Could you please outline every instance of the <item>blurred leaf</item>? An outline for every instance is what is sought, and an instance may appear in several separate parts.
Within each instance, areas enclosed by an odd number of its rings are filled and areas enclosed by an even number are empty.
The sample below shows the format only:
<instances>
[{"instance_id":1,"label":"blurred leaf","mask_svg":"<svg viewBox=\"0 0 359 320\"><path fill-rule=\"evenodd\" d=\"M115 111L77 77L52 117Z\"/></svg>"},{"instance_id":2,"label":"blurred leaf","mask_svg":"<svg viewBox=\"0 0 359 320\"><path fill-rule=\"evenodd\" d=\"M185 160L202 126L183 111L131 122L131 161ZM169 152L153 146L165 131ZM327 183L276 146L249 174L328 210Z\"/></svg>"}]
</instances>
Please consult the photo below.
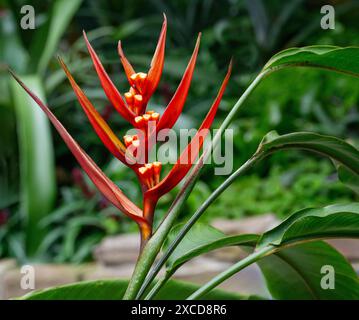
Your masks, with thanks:
<instances>
[{"instance_id":1,"label":"blurred leaf","mask_svg":"<svg viewBox=\"0 0 359 320\"><path fill-rule=\"evenodd\" d=\"M32 42L31 52L31 56L38 61L32 61L32 64L40 74L43 74L49 62L57 48L59 40L67 29L70 22L83 0L74 0L70 1L64 0L58 0L53 2L53 5L51 9L51 14L49 15L47 23L36 32L35 38Z\"/></svg>"},{"instance_id":2,"label":"blurred leaf","mask_svg":"<svg viewBox=\"0 0 359 320\"><path fill-rule=\"evenodd\" d=\"M71 219L69 224L66 227L66 231L64 236L63 255L63 259L72 259L75 253L76 249L76 245L79 235L86 225L87 226L101 227L100 222L100 217L94 216L82 216Z\"/></svg>"},{"instance_id":3,"label":"blurred leaf","mask_svg":"<svg viewBox=\"0 0 359 320\"><path fill-rule=\"evenodd\" d=\"M74 201L64 205L53 211L43 218L40 224L43 227L47 227L52 224L58 222L60 223L66 219L69 214L73 213L77 210L83 209L86 208L86 204L87 202L83 200L79 200L81 201Z\"/></svg>"},{"instance_id":4,"label":"blurred leaf","mask_svg":"<svg viewBox=\"0 0 359 320\"><path fill-rule=\"evenodd\" d=\"M11 255L15 257L17 261L21 263L25 263L27 259L27 254L25 251L25 247L23 234L19 233L14 233L16 234L11 234L8 238L9 252L10 250Z\"/></svg>"},{"instance_id":5,"label":"blurred leaf","mask_svg":"<svg viewBox=\"0 0 359 320\"><path fill-rule=\"evenodd\" d=\"M145 23L144 19L140 18L141 19L131 20L121 24L121 26L116 30L115 31L113 35L113 38L122 40L130 36L135 33L139 30L144 27Z\"/></svg>"},{"instance_id":6,"label":"blurred leaf","mask_svg":"<svg viewBox=\"0 0 359 320\"><path fill-rule=\"evenodd\" d=\"M14 110L4 105L0 105L0 125L1 129L0 142L0 209L8 207L18 201L19 182L19 169L17 141L16 127Z\"/></svg>"},{"instance_id":7,"label":"blurred leaf","mask_svg":"<svg viewBox=\"0 0 359 320\"><path fill-rule=\"evenodd\" d=\"M246 0L246 5L250 15L254 29L257 41L259 45L265 48L270 45L267 40L268 36L269 24L266 9L261 0Z\"/></svg>"},{"instance_id":8,"label":"blurred leaf","mask_svg":"<svg viewBox=\"0 0 359 320\"><path fill-rule=\"evenodd\" d=\"M355 173L341 165L337 166L338 176L341 182L342 182L350 188L356 193L359 194L359 175Z\"/></svg>"},{"instance_id":9,"label":"blurred leaf","mask_svg":"<svg viewBox=\"0 0 359 320\"><path fill-rule=\"evenodd\" d=\"M95 233L90 235L81 241L78 245L78 250L76 250L71 258L71 262L76 263L80 263L84 261L92 254L93 250L98 243L100 242L104 235Z\"/></svg>"},{"instance_id":10,"label":"blurred leaf","mask_svg":"<svg viewBox=\"0 0 359 320\"><path fill-rule=\"evenodd\" d=\"M47 118L39 108L35 106L33 101L26 93L16 82L15 80L11 80L11 91L13 98L16 111L19 141L19 145L21 169L21 205L26 227L26 250L29 255L33 255L36 251L47 231L44 227L40 227L39 223L43 217L47 215L52 209L54 202L56 191L54 159L50 128ZM44 100L44 95L41 83L37 76L27 76L22 79Z\"/></svg>"},{"instance_id":11,"label":"blurred leaf","mask_svg":"<svg viewBox=\"0 0 359 320\"><path fill-rule=\"evenodd\" d=\"M17 72L24 72L27 66L28 59L28 55L26 51L22 45L17 29L16 22L10 11L6 10L1 11L0 28L0 72L5 71L5 67L1 64L5 64L13 69ZM5 90L0 97L0 101L4 98L3 94L8 94Z\"/></svg>"},{"instance_id":12,"label":"blurred leaf","mask_svg":"<svg viewBox=\"0 0 359 320\"><path fill-rule=\"evenodd\" d=\"M37 255L38 257L42 257L49 253L51 247L54 243L58 242L60 238L64 236L65 232L65 228L63 227L58 227L56 228L52 228L46 235L40 245L37 251Z\"/></svg>"},{"instance_id":13,"label":"blurred leaf","mask_svg":"<svg viewBox=\"0 0 359 320\"><path fill-rule=\"evenodd\" d=\"M289 1L284 4L275 21L274 21L268 36L268 40L269 44L267 45L269 48L273 48L276 43L279 39L278 40L280 33L285 31L285 26L289 19L292 18L294 14L297 14L299 5L303 4L304 0L292 0L294 1Z\"/></svg>"}]
</instances>

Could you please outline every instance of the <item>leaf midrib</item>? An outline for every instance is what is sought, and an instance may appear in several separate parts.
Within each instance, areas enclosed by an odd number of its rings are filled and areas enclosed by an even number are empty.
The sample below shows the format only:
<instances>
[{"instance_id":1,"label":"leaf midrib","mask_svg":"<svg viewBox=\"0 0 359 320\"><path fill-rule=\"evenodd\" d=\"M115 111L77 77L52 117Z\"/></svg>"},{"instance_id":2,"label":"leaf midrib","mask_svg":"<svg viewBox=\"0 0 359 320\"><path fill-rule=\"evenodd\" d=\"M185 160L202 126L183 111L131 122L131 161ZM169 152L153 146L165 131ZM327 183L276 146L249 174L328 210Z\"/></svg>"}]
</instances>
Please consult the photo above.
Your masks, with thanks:
<instances>
[{"instance_id":1,"label":"leaf midrib","mask_svg":"<svg viewBox=\"0 0 359 320\"><path fill-rule=\"evenodd\" d=\"M284 257L282 253L280 252L278 252L274 254L274 255L281 259L281 260L293 269L299 276L302 280L309 292L315 300L319 300L319 297L315 291L309 284L310 283L305 275L296 267L291 259L287 257Z\"/></svg>"}]
</instances>

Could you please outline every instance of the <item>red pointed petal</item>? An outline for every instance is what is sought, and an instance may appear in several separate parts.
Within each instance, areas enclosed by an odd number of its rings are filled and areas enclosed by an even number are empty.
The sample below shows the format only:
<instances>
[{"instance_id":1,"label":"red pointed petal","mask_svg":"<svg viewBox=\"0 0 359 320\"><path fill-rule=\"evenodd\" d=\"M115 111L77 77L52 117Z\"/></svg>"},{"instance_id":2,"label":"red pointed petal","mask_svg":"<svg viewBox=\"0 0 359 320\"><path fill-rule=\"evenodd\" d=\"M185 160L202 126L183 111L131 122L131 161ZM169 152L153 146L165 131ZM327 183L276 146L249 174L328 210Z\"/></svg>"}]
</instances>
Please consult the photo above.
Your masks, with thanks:
<instances>
[{"instance_id":1,"label":"red pointed petal","mask_svg":"<svg viewBox=\"0 0 359 320\"><path fill-rule=\"evenodd\" d=\"M198 131L191 141L187 146L171 170L163 180L157 185L153 188L149 190L147 196L151 197L151 194L155 196L160 197L171 190L183 179L190 169L192 165L196 159L203 144L204 139L207 134L201 135L201 130L209 129L215 117L219 105L223 95L231 73L232 67L232 61L231 61L226 75L223 81L220 89L215 100L212 105L206 117L202 123Z\"/></svg>"},{"instance_id":2,"label":"red pointed petal","mask_svg":"<svg viewBox=\"0 0 359 320\"><path fill-rule=\"evenodd\" d=\"M86 114L92 125L97 134L108 149L114 156L124 163L127 164L125 157L126 149L125 147L110 128L92 104L78 85L71 74L66 65L60 57L59 61L78 99L78 100Z\"/></svg>"},{"instance_id":3,"label":"red pointed petal","mask_svg":"<svg viewBox=\"0 0 359 320\"><path fill-rule=\"evenodd\" d=\"M180 83L174 95L165 110L158 123L157 128L158 132L165 128L172 128L175 123L179 117L182 111L185 102L187 97L188 92L191 82L195 66L199 48L200 42L201 34L199 34L194 51L188 64L184 74Z\"/></svg>"},{"instance_id":4,"label":"red pointed petal","mask_svg":"<svg viewBox=\"0 0 359 320\"><path fill-rule=\"evenodd\" d=\"M15 79L41 108L45 113L53 124L83 169L98 189L111 203L128 216L140 223L144 222L142 215L142 210L140 209L125 196L122 192L101 170L71 136L51 111L15 74L10 71L12 75Z\"/></svg>"},{"instance_id":5,"label":"red pointed petal","mask_svg":"<svg viewBox=\"0 0 359 320\"><path fill-rule=\"evenodd\" d=\"M106 95L111 103L115 108L121 115L121 116L132 124L133 124L133 120L135 116L132 111L128 109L121 95L116 88L106 72L96 53L93 49L91 45L88 40L85 32L83 32L84 37L86 44L94 65L96 71L99 77L101 84Z\"/></svg>"},{"instance_id":6,"label":"red pointed petal","mask_svg":"<svg viewBox=\"0 0 359 320\"><path fill-rule=\"evenodd\" d=\"M147 79L148 83L146 89L146 98L149 99L157 87L161 77L164 64L164 59L166 39L167 23L167 19L164 13L164 19L162 27L155 52L152 59Z\"/></svg>"},{"instance_id":7,"label":"red pointed petal","mask_svg":"<svg viewBox=\"0 0 359 320\"><path fill-rule=\"evenodd\" d=\"M121 41L119 41L118 44L118 53L119 55L128 80L130 84L132 86L131 75L135 73L135 71L130 63L124 54L123 49L122 51Z\"/></svg>"}]
</instances>

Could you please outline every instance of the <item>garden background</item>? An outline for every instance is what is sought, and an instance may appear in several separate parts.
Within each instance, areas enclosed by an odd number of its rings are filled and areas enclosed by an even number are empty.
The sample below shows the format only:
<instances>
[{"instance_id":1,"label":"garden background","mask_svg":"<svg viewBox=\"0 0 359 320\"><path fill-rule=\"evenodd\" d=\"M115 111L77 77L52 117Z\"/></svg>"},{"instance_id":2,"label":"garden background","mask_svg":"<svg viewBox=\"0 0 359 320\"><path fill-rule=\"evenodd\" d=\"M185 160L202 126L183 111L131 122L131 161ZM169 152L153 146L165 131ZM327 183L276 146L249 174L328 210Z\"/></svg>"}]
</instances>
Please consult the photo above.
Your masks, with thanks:
<instances>
[{"instance_id":1,"label":"garden background","mask_svg":"<svg viewBox=\"0 0 359 320\"><path fill-rule=\"evenodd\" d=\"M31 101L14 86L7 72L8 66L24 78L29 86L41 94L67 129L113 180L138 204L141 198L134 174L110 155L92 129L58 63L56 55L63 57L86 93L104 117L109 120L115 132L125 132L128 127L107 101L95 73L82 36L84 29L114 82L122 92L128 85L116 50L117 42L121 38L126 54L138 70L147 70L156 44L164 13L168 20L166 62L159 88L150 103L151 109L162 110L176 89L192 51L198 32L203 32L198 61L184 112L176 126L177 129L198 127L210 106L230 58L234 59L233 74L212 128L217 128L245 88L272 55L285 48L318 44L345 46L358 45L359 1L300 1L220 0L166 1L156 0L106 1L84 0L30 1L10 0L0 2L0 258L15 258L20 264L29 261L79 264L93 260L93 249L107 236L135 231L135 224L123 216L96 191L54 129L43 119L39 122L29 105ZM234 169L254 152L263 136L272 129L281 134L296 131L310 131L340 137L359 147L359 93L357 79L320 70L297 68L278 72L265 79L246 103L238 118L231 126L234 131ZM216 218L231 219L273 213L279 220L298 209L358 200L358 196L338 182L335 169L330 161L311 154L291 151L278 153L260 166L235 182L208 210L202 219L209 222ZM188 217L226 177L213 175L213 167L208 164L181 214L182 219ZM21 7L26 4L34 6L36 15L36 30L23 30L20 25ZM327 3L335 6L335 29L322 30L320 8ZM161 199L156 217L160 220L179 188Z\"/></svg>"}]
</instances>

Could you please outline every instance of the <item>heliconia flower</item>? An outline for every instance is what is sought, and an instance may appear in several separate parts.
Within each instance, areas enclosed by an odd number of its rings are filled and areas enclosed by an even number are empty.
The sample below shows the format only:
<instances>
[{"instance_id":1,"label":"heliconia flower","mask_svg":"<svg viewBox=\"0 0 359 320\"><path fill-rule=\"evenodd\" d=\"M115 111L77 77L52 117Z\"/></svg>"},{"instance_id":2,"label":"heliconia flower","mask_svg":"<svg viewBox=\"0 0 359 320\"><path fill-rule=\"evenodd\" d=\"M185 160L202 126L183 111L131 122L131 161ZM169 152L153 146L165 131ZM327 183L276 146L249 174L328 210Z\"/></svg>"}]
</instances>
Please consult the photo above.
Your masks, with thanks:
<instances>
[{"instance_id":1,"label":"heliconia flower","mask_svg":"<svg viewBox=\"0 0 359 320\"><path fill-rule=\"evenodd\" d=\"M147 76L141 80L144 73L135 73L134 69L125 56L119 41L118 49L125 72L131 85L130 91L125 93L125 102L109 77L88 40L84 31L84 38L86 43L96 71L106 95L118 112L136 128L144 131L145 137L142 143L145 147L144 153L141 158L136 154L133 156L138 156L139 162L147 162L141 160L147 156L152 145L148 143L148 136L147 127L150 120L156 123L154 133L164 129L168 129L172 128L182 112L187 96L193 75L199 48L201 34L199 34L194 51L178 87L162 116L158 113L153 111L146 111L147 103L154 91L157 87L162 73L164 62L165 41L166 37L167 23L166 16L164 16L164 21L155 52L152 60L150 69ZM80 88L76 83L63 61L60 58L60 62L79 100L96 132L100 137L103 142L113 155L130 167L138 174L138 166L132 162L127 161L126 157L132 153L125 153L128 146L129 137L125 140L126 148L124 148L108 126L95 109ZM141 181L143 189L146 189L146 185L142 180L142 174L138 177ZM136 149L136 144L140 144L140 139L134 141L133 149Z\"/></svg>"},{"instance_id":2,"label":"heliconia flower","mask_svg":"<svg viewBox=\"0 0 359 320\"><path fill-rule=\"evenodd\" d=\"M152 134L155 134L165 129L171 129L174 125L182 112L186 100L193 75L199 49L201 33L198 36L194 50L183 75L180 83L172 98L168 104L162 116L152 110L146 111L147 102L150 97L148 93L145 90L145 102L143 105L142 114L135 117L135 127L143 130L145 134L144 141L142 142L145 147L145 156L147 156L152 146L151 142L154 140L149 138ZM154 65L154 61L159 60L160 65L163 66L163 58L162 54L155 54L163 51L158 49L162 47L164 52L164 37L166 29L166 20L165 20L154 57L150 66ZM119 51L124 69L131 84L131 75L134 75L133 68L125 56L120 45L119 46ZM130 92L136 89L132 85L129 92L125 93L125 98L129 106L136 96ZM148 127L149 121L153 121L155 124L151 132ZM157 69L157 78L159 79L162 71L162 67ZM158 86L153 84L150 89ZM149 73L150 74L152 66Z\"/></svg>"},{"instance_id":3,"label":"heliconia flower","mask_svg":"<svg viewBox=\"0 0 359 320\"><path fill-rule=\"evenodd\" d=\"M126 57L122 48L121 41L119 41L118 50L124 69L130 85L129 91L124 94L125 99L123 99L106 72L93 48L88 40L85 31L84 36L89 52L94 64L94 66L106 95L117 111L129 122L136 128L142 129L146 129L148 121L152 120L157 122L156 131L172 128L180 115L187 97L188 92L191 82L198 53L201 33L199 34L194 51L179 85L173 97L169 103L161 117L156 113L149 117L148 113L154 111L146 111L147 103L156 89L162 74L164 63L165 46L167 26L167 20L165 14L162 28L154 55L152 59L150 68L147 74L142 72L136 73L134 69Z\"/></svg>"},{"instance_id":4,"label":"heliconia flower","mask_svg":"<svg viewBox=\"0 0 359 320\"><path fill-rule=\"evenodd\" d=\"M83 33L86 44L102 86L106 95L117 111L129 122L136 128L141 128L142 124L142 121L135 121L136 117L144 114L148 101L157 87L163 70L166 33L167 27L167 20L165 14L163 25L155 52L151 64L148 74L142 73L136 73L133 68L124 55L121 46L121 42L119 42L118 49L124 69L131 87L129 91L125 93L125 101L109 77L96 53L88 40L85 31Z\"/></svg>"},{"instance_id":5,"label":"heliconia flower","mask_svg":"<svg viewBox=\"0 0 359 320\"><path fill-rule=\"evenodd\" d=\"M123 98L109 77L87 38L84 31L84 36L90 55L104 91L110 102L120 115L137 129L138 134L132 135L125 135L122 142L114 133L101 115L95 108L79 86L61 58L58 59L74 91L79 102L95 131L105 146L114 156L133 170L136 174L140 182L143 194L143 209L141 209L128 199L115 183L110 180L70 135L47 106L14 74L10 71L15 79L41 108L53 124L83 169L104 197L126 215L135 221L140 226L142 245L151 236L154 211L159 198L173 189L187 174L198 156L209 129L214 119L231 73L232 61L229 65L228 70L216 97L208 113L197 132L167 175L161 179L162 164L158 162L149 163L147 154L151 147L152 139L156 144L157 134L160 130L167 130L172 128L182 112L192 79L199 49L201 33L198 37L194 50L180 83L177 89L162 115L151 110L146 110L147 104L159 84L164 64L165 43L167 27L167 19L164 15L164 21L155 52L148 73L136 72L126 57L119 41L118 50L122 64L131 87L125 94ZM147 127L150 122L155 124L153 131L149 132ZM136 161L139 157L144 158L144 163ZM145 148L144 157L141 153L141 147Z\"/></svg>"}]
</instances>

